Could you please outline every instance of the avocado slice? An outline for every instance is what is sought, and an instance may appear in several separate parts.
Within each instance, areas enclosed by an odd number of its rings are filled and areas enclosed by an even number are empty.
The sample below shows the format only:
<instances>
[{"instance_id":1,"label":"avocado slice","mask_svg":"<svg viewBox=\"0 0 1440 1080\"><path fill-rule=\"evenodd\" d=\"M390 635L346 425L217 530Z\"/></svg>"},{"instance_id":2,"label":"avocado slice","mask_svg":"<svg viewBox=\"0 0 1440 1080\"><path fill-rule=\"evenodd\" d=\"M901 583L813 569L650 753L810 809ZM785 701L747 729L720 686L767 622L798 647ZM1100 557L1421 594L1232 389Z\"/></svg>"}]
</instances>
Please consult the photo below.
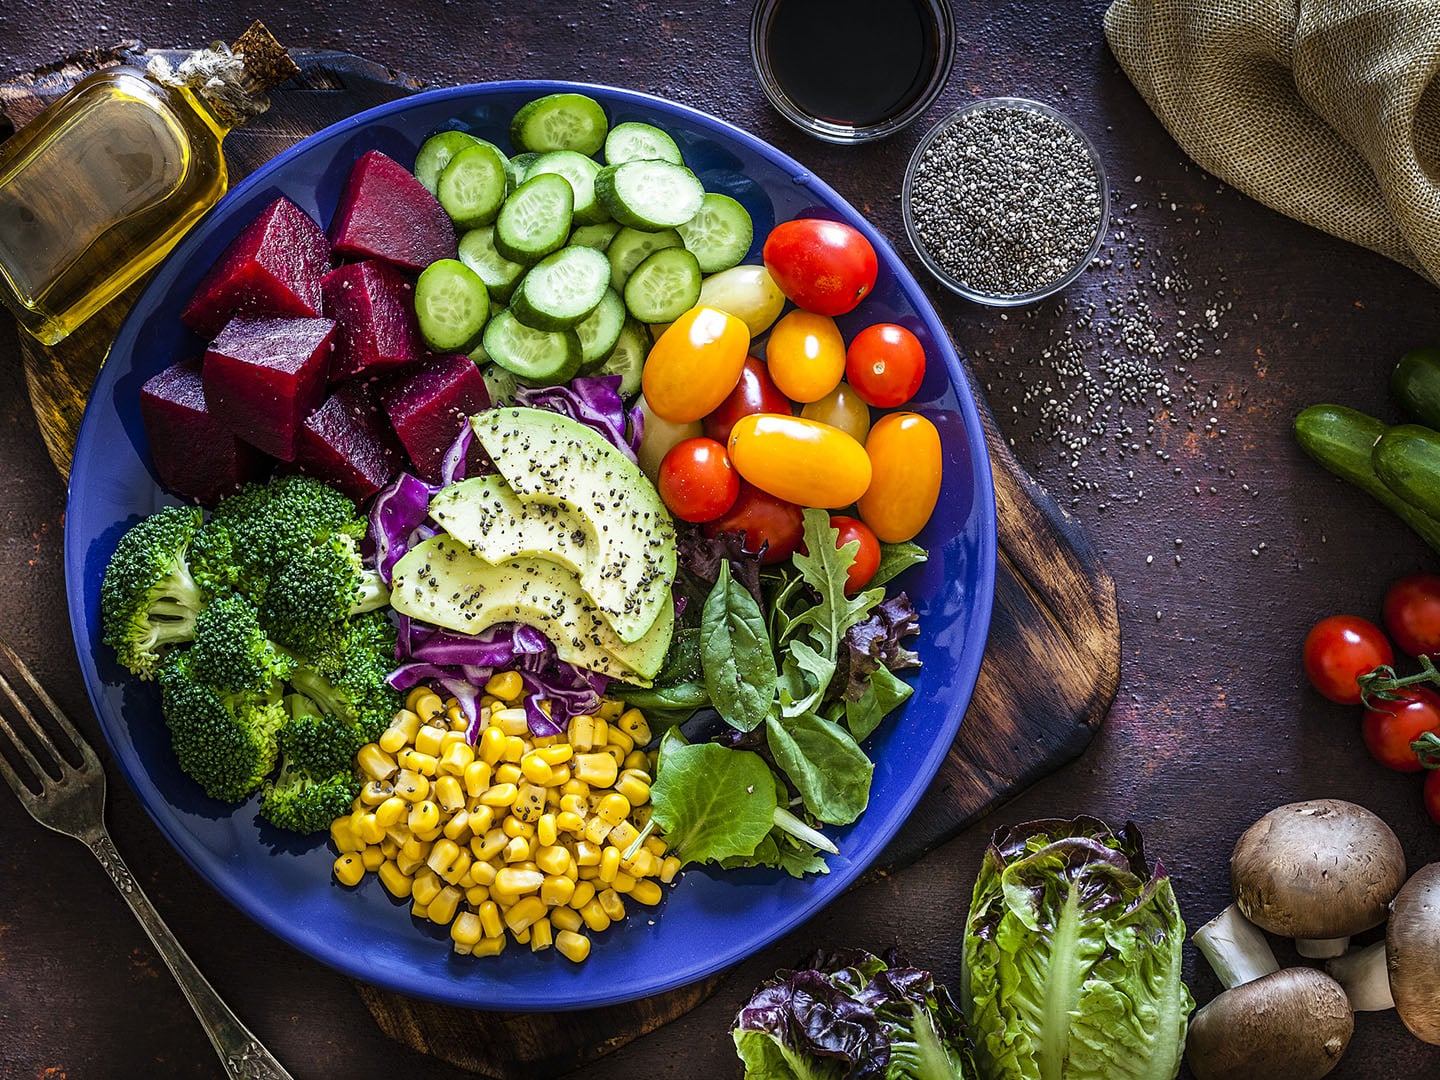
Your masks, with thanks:
<instances>
[{"instance_id":1,"label":"avocado slice","mask_svg":"<svg viewBox=\"0 0 1440 1080\"><path fill-rule=\"evenodd\" d=\"M581 587L590 595L588 577L598 579L603 568L592 565L588 552L589 531L579 518L559 504L520 500L502 477L493 474L465 479L448 486L433 497L429 507L430 515L445 531L486 562L499 563L521 556L550 559L573 571L580 579Z\"/></svg>"},{"instance_id":2,"label":"avocado slice","mask_svg":"<svg viewBox=\"0 0 1440 1080\"><path fill-rule=\"evenodd\" d=\"M674 523L654 486L633 461L596 431L557 413L526 407L490 409L471 418L472 430L503 478L521 501L559 506L574 515L587 529L585 589L622 641L633 642L645 636L662 612L673 607L671 590L676 570Z\"/></svg>"},{"instance_id":3,"label":"avocado slice","mask_svg":"<svg viewBox=\"0 0 1440 1080\"><path fill-rule=\"evenodd\" d=\"M391 604L397 612L458 632L475 634L496 623L520 622L537 628L554 643L559 659L608 676L647 687L660 669L668 651L673 630L673 603L662 609L647 632L634 642L623 642L581 588L575 574L555 561L521 556L496 565L475 556L457 540L441 534L416 545L397 562L393 570Z\"/></svg>"}]
</instances>

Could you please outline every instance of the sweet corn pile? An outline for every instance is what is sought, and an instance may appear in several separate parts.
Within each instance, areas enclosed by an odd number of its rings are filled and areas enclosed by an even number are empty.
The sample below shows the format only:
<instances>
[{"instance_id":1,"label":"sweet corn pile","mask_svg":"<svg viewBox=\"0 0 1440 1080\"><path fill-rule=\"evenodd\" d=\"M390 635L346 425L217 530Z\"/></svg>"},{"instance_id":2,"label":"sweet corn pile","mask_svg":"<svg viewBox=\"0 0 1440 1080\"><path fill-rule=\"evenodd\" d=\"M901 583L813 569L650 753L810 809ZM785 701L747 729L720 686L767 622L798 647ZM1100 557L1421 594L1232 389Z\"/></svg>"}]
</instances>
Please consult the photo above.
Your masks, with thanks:
<instances>
[{"instance_id":1,"label":"sweet corn pile","mask_svg":"<svg viewBox=\"0 0 1440 1080\"><path fill-rule=\"evenodd\" d=\"M330 836L339 853L333 872L342 885L355 886L371 871L394 897L412 899L412 914L449 927L454 952L470 955L498 955L510 939L537 952L553 947L576 964L590 955L591 937L627 915L627 902L654 907L681 864L648 829L653 758L642 749L652 738L643 713L606 699L595 715L573 718L565 736L535 737L528 730L520 675L512 670L490 678L480 703L483 731L473 747L467 739L468 721L453 699L445 702L426 686L413 689L386 733L357 753L357 765L367 780L350 813L333 821Z\"/></svg>"}]
</instances>

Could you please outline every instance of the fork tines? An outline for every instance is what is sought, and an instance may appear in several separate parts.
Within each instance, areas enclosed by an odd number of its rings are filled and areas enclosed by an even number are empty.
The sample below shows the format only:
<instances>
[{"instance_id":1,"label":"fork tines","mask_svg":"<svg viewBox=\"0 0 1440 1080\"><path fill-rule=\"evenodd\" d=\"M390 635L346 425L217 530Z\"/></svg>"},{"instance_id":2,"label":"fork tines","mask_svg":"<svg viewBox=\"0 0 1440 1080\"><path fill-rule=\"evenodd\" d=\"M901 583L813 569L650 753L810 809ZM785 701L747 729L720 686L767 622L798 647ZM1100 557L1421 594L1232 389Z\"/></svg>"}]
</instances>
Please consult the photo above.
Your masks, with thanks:
<instances>
[{"instance_id":1,"label":"fork tines","mask_svg":"<svg viewBox=\"0 0 1440 1080\"><path fill-rule=\"evenodd\" d=\"M0 755L0 772L21 797L64 777L67 771L99 767L93 750L8 644L0 639L0 657L6 662L0 665L0 732L15 754L33 774L23 779L5 755ZM39 718L21 690L28 687L30 701L38 703Z\"/></svg>"}]
</instances>

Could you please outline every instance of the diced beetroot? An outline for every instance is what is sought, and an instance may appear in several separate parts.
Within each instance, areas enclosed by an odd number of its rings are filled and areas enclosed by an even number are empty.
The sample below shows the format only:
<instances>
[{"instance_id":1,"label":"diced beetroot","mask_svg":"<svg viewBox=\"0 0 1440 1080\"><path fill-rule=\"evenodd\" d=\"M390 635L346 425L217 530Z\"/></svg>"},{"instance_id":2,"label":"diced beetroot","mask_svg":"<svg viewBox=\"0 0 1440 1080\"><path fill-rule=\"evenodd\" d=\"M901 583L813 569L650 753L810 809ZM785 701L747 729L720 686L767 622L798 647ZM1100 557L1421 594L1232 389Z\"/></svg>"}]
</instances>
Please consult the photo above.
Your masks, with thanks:
<instances>
[{"instance_id":1,"label":"diced beetroot","mask_svg":"<svg viewBox=\"0 0 1440 1080\"><path fill-rule=\"evenodd\" d=\"M208 506L250 482L260 480L266 472L267 460L258 450L235 437L207 408L199 360L190 360L173 365L149 379L141 388L140 406L153 460L162 485L177 495L193 498Z\"/></svg>"},{"instance_id":2,"label":"diced beetroot","mask_svg":"<svg viewBox=\"0 0 1440 1080\"><path fill-rule=\"evenodd\" d=\"M399 375L383 390L382 399L387 413L419 476L431 482L438 482L445 453L470 415L489 407L490 401L483 379L474 363L464 355L430 357L412 372Z\"/></svg>"},{"instance_id":3,"label":"diced beetroot","mask_svg":"<svg viewBox=\"0 0 1440 1080\"><path fill-rule=\"evenodd\" d=\"M393 267L377 260L369 260L332 270L322 281L324 315L336 321L336 347L330 370L330 382L337 383L363 372L372 374L419 361L423 354L413 303L413 288Z\"/></svg>"},{"instance_id":4,"label":"diced beetroot","mask_svg":"<svg viewBox=\"0 0 1440 1080\"><path fill-rule=\"evenodd\" d=\"M236 435L272 455L286 461L294 459L296 435L303 421L324 399L334 334L334 321L323 318L299 319L255 319L242 316L234 318L211 344L204 357L202 375L208 408Z\"/></svg>"},{"instance_id":5,"label":"diced beetroot","mask_svg":"<svg viewBox=\"0 0 1440 1080\"><path fill-rule=\"evenodd\" d=\"M363 502L386 485L403 464L404 454L368 383L353 382L340 387L306 419L297 436L294 464L297 471L311 475L338 488L358 502Z\"/></svg>"},{"instance_id":6,"label":"diced beetroot","mask_svg":"<svg viewBox=\"0 0 1440 1080\"><path fill-rule=\"evenodd\" d=\"M320 227L287 198L281 197L264 210L229 246L203 279L180 317L185 325L206 338L214 336L236 312L254 316L309 317L321 315L321 279L330 267L329 242Z\"/></svg>"},{"instance_id":7,"label":"diced beetroot","mask_svg":"<svg viewBox=\"0 0 1440 1080\"><path fill-rule=\"evenodd\" d=\"M457 241L452 221L436 199L408 169L379 151L373 150L364 154L353 166L329 230L335 253L351 258L379 258L411 271L420 271L436 260L457 257Z\"/></svg>"}]
</instances>

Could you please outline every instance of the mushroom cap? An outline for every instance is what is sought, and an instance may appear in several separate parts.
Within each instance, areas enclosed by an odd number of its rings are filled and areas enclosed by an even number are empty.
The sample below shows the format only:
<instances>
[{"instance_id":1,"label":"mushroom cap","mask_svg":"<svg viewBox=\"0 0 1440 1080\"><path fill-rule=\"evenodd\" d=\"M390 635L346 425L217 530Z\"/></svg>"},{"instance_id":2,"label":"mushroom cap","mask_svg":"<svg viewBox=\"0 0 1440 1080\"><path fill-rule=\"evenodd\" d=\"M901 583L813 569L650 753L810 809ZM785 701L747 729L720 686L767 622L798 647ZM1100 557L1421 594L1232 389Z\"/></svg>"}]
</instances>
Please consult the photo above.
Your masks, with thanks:
<instances>
[{"instance_id":1,"label":"mushroom cap","mask_svg":"<svg viewBox=\"0 0 1440 1080\"><path fill-rule=\"evenodd\" d=\"M1392 995L1399 1018L1417 1038L1432 1044L1440 1044L1440 861L1423 867L1407 881L1394 900L1386 937L1386 961Z\"/></svg>"},{"instance_id":2,"label":"mushroom cap","mask_svg":"<svg viewBox=\"0 0 1440 1080\"><path fill-rule=\"evenodd\" d=\"M1279 971L1221 993L1193 1017L1188 1032L1186 1058L1197 1080L1226 1080L1237 1077L1264 1077L1268 1080L1319 1080L1336 1066L1347 1048L1354 1029L1354 1017L1342 986L1317 969L1298 967Z\"/></svg>"},{"instance_id":3,"label":"mushroom cap","mask_svg":"<svg viewBox=\"0 0 1440 1080\"><path fill-rule=\"evenodd\" d=\"M1286 804L1267 813L1240 836L1231 858L1231 885L1238 906L1247 919L1266 930L1286 938L1331 939L1355 935L1385 922L1389 904L1405 880L1405 857L1400 842L1386 823L1363 807L1345 801L1325 799Z\"/></svg>"}]
</instances>

